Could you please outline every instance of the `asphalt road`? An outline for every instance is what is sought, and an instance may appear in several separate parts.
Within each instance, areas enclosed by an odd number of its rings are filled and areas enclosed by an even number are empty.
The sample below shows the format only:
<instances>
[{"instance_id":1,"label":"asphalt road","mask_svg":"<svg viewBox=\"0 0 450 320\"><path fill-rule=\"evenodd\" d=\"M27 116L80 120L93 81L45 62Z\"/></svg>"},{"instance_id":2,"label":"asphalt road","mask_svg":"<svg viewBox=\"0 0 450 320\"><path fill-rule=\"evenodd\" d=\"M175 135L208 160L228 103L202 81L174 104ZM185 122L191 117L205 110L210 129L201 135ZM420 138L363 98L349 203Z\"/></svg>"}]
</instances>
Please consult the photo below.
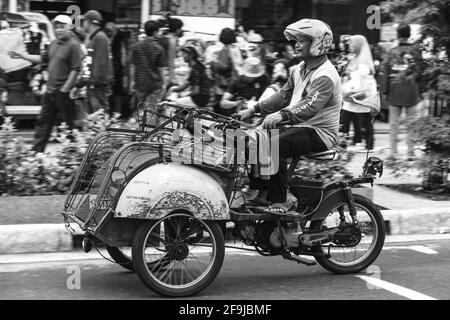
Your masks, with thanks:
<instances>
[{"instance_id":1,"label":"asphalt road","mask_svg":"<svg viewBox=\"0 0 450 320\"><path fill-rule=\"evenodd\" d=\"M284 260L280 257L263 257L250 252L232 250L228 251L222 268L218 276L212 284L198 295L185 299L204 300L216 299L225 300L309 300L315 299L346 300L360 299L381 300L430 299L450 299L450 238L448 234L444 239L417 240L410 237L402 238L389 238L381 255L369 269L357 275L333 275L319 266L308 267ZM67 253L32 254L0 256L0 300L17 299L66 299L70 300L83 299L162 299L147 288L140 281L135 274L103 259L97 253L65 252ZM80 288L74 287L69 277L74 274L74 270L80 270Z\"/></svg>"}]
</instances>

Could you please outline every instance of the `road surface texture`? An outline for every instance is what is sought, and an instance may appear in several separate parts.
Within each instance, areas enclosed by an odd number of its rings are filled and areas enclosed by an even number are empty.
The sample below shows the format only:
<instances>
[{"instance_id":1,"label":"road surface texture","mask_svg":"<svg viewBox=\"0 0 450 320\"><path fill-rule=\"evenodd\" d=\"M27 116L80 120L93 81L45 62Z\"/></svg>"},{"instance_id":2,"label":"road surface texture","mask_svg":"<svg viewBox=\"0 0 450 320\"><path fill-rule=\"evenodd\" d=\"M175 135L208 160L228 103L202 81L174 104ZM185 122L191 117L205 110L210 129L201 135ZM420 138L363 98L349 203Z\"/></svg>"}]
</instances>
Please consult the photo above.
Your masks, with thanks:
<instances>
[{"instance_id":1,"label":"road surface texture","mask_svg":"<svg viewBox=\"0 0 450 320\"><path fill-rule=\"evenodd\" d=\"M203 300L310 300L315 299L346 300L359 299L382 300L427 299L450 299L450 235L432 235L428 236L394 236L388 237L381 255L370 268L356 275L333 275L318 265L309 267L284 260L280 257L263 257L255 253L232 249L228 249L222 269L213 283L197 295L186 299ZM135 274L103 259L97 251L87 254L80 252L65 252L57 253L8 255L0 256L0 300L16 299L69 299L161 299L162 297L147 289ZM79 271L79 283L73 282L70 277L74 274L75 270Z\"/></svg>"}]
</instances>

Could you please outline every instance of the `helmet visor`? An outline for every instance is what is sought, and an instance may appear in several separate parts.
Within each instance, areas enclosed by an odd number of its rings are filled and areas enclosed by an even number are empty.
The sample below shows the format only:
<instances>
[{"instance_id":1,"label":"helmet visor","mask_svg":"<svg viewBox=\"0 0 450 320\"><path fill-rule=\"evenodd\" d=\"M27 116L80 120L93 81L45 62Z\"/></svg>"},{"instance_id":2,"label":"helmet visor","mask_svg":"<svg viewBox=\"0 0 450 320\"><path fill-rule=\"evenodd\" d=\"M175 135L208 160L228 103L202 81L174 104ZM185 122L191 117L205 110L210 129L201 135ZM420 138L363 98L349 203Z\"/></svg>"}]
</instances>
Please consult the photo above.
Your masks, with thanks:
<instances>
[{"instance_id":1,"label":"helmet visor","mask_svg":"<svg viewBox=\"0 0 450 320\"><path fill-rule=\"evenodd\" d=\"M284 35L286 39L290 42L296 41L294 42L296 42L302 37L303 37L311 41L314 39L309 35L305 33L303 33L297 30L286 29L284 32Z\"/></svg>"}]
</instances>

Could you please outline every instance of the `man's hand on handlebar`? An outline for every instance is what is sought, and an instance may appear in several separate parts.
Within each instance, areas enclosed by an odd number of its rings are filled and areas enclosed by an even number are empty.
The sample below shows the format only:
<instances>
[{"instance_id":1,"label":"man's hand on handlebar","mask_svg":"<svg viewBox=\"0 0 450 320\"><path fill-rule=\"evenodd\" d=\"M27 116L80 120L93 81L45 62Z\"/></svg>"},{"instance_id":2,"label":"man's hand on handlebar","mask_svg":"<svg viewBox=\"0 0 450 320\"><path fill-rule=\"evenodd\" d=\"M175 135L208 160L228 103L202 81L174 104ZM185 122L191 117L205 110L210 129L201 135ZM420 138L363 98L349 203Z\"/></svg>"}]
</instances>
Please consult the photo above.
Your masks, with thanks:
<instances>
[{"instance_id":1,"label":"man's hand on handlebar","mask_svg":"<svg viewBox=\"0 0 450 320\"><path fill-rule=\"evenodd\" d=\"M251 118L254 114L254 110L252 109L246 109L238 112L237 115L238 119L242 121L246 121Z\"/></svg>"},{"instance_id":2,"label":"man's hand on handlebar","mask_svg":"<svg viewBox=\"0 0 450 320\"><path fill-rule=\"evenodd\" d=\"M277 127L283 120L282 115L279 113L275 113L268 115L264 120L262 125L264 129L272 129Z\"/></svg>"}]
</instances>

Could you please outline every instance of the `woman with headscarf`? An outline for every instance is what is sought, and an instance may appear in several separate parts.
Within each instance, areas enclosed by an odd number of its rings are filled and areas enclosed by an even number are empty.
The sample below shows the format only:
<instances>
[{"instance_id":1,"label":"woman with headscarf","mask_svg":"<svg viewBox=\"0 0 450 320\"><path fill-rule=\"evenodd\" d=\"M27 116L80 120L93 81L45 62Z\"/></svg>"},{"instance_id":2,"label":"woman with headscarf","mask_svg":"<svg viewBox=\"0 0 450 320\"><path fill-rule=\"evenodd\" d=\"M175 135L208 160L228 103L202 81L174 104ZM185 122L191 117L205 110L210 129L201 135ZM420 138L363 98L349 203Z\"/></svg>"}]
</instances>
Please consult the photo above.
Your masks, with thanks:
<instances>
[{"instance_id":1,"label":"woman with headscarf","mask_svg":"<svg viewBox=\"0 0 450 320\"><path fill-rule=\"evenodd\" d=\"M350 61L347 66L344 77L342 90L343 96L342 127L341 131L348 136L350 123L353 121L354 131L353 143L357 145L361 143L363 137L366 143L366 148L373 149L373 137L372 118L370 114L371 109L355 102L354 98L361 100L376 93L377 89L377 84L374 76L375 70L371 51L368 43L365 37L361 35L354 35L349 38L349 47L350 51L354 56Z\"/></svg>"}]
</instances>

